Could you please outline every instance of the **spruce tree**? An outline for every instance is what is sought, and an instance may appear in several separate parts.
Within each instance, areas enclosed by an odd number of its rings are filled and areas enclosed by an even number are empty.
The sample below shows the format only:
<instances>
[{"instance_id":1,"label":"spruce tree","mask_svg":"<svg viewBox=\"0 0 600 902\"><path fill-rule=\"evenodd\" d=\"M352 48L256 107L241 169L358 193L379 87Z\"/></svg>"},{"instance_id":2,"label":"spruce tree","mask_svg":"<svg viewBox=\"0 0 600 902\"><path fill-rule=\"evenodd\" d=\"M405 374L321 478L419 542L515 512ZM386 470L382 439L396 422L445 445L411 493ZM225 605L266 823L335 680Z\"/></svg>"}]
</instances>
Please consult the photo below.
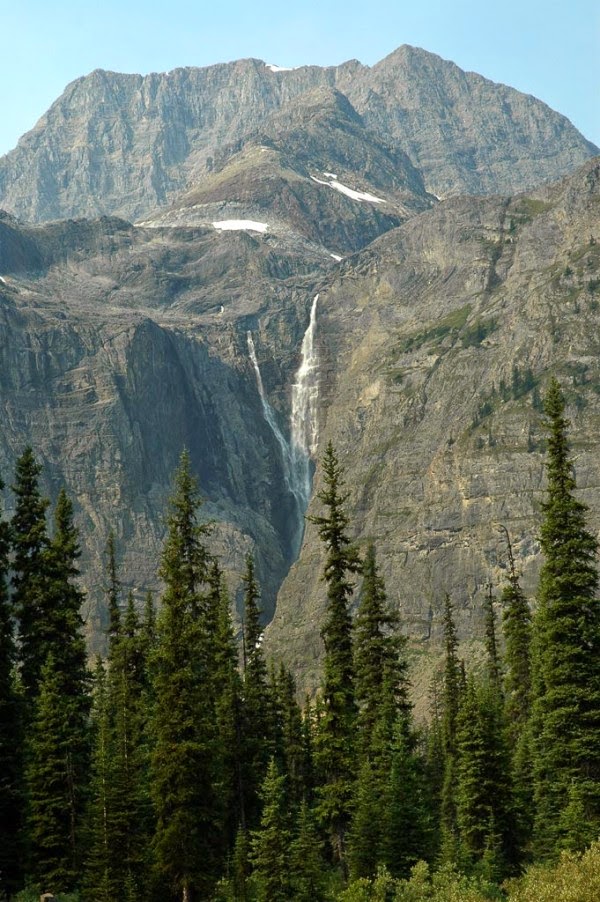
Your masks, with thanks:
<instances>
[{"instance_id":1,"label":"spruce tree","mask_svg":"<svg viewBox=\"0 0 600 902\"><path fill-rule=\"evenodd\" d=\"M79 878L78 792L81 788L74 779L73 766L76 751L71 723L71 707L61 669L51 652L41 672L30 735L27 773L28 805L28 835L30 846L30 874L43 891L56 894L73 890Z\"/></svg>"},{"instance_id":2,"label":"spruce tree","mask_svg":"<svg viewBox=\"0 0 600 902\"><path fill-rule=\"evenodd\" d=\"M511 742L516 746L529 719L531 702L531 644L532 632L530 607L521 587L515 565L510 539L507 533L509 567L508 582L502 591L501 602L503 613L502 623L505 642L504 662L505 666L504 684L505 708Z\"/></svg>"},{"instance_id":3,"label":"spruce tree","mask_svg":"<svg viewBox=\"0 0 600 902\"><path fill-rule=\"evenodd\" d=\"M15 668L16 660L16 650L13 632L13 622L8 595L9 545L9 527L0 512L0 897L11 895L20 887L23 871L23 743L21 715L21 700ZM0 491L5 487L0 480Z\"/></svg>"},{"instance_id":4,"label":"spruce tree","mask_svg":"<svg viewBox=\"0 0 600 902\"><path fill-rule=\"evenodd\" d=\"M494 606L494 597L492 591L493 587L489 582L487 595L485 597L484 607L485 617L485 640L487 679L495 688L498 693L502 693L502 677L500 657L498 649L496 622L496 616Z\"/></svg>"},{"instance_id":5,"label":"spruce tree","mask_svg":"<svg viewBox=\"0 0 600 902\"><path fill-rule=\"evenodd\" d=\"M199 615L203 602L201 594L207 580L207 553L204 544L207 527L198 523L199 497L196 482L191 472L189 455L184 451L177 473L167 523L168 531L163 552L160 573L165 585L157 628L157 644L153 665L155 702L152 726L152 788L157 821L153 849L156 872L176 898L189 902L208 896L213 886L217 864L215 847L220 845L222 828L214 785L215 736L216 730L210 675L207 671L205 649L206 640Z\"/></svg>"},{"instance_id":6,"label":"spruce tree","mask_svg":"<svg viewBox=\"0 0 600 902\"><path fill-rule=\"evenodd\" d=\"M267 676L267 666L262 646L262 628L260 622L260 592L255 573L253 557L248 554L243 581L244 585L243 684L243 745L244 749L243 772L244 808L246 822L250 826L257 824L260 810L260 794L270 758L274 750L273 745L272 698Z\"/></svg>"},{"instance_id":7,"label":"spruce tree","mask_svg":"<svg viewBox=\"0 0 600 902\"><path fill-rule=\"evenodd\" d=\"M13 602L19 626L19 639L20 671L29 714L35 698L41 669L50 650L54 648L56 636L50 635L46 589L45 553L48 545L46 514L49 503L41 494L38 481L42 468L35 460L32 449L28 446L16 462L15 479L12 489L15 497L15 510L11 523L11 536L14 555L12 567Z\"/></svg>"},{"instance_id":8,"label":"spruce tree","mask_svg":"<svg viewBox=\"0 0 600 902\"><path fill-rule=\"evenodd\" d=\"M423 763L415 747L414 739L402 718L397 724L391 751L389 772L387 776L381 827L382 836L380 862L384 863L391 874L396 877L407 877L416 862L428 856L432 845L431 815Z\"/></svg>"},{"instance_id":9,"label":"spruce tree","mask_svg":"<svg viewBox=\"0 0 600 902\"><path fill-rule=\"evenodd\" d=\"M575 497L576 484L567 435L569 423L565 416L565 401L558 382L552 379L544 403L548 439L547 470L547 495L542 507L541 544L544 560L540 576L537 611L534 623L534 653L535 675L533 714L534 750L534 784L536 804L535 837L538 854L553 854L558 847L571 844L565 832L565 813L573 796L579 799L591 830L600 830L600 604L596 597L598 581L596 565L597 541L586 527L587 506ZM578 846L578 837L572 836L572 846Z\"/></svg>"},{"instance_id":10,"label":"spruce tree","mask_svg":"<svg viewBox=\"0 0 600 902\"><path fill-rule=\"evenodd\" d=\"M290 876L290 844L291 840L287 810L287 801L285 789L285 777L279 774L274 758L271 758L261 792L263 802L263 806L259 829L252 833L252 859L258 902L288 902L291 897Z\"/></svg>"},{"instance_id":11,"label":"spruce tree","mask_svg":"<svg viewBox=\"0 0 600 902\"><path fill-rule=\"evenodd\" d=\"M359 706L358 725L361 747L366 753L374 735L377 722L381 720L383 711L387 708L389 715L389 736L391 740L398 715L402 714L407 720L410 715L410 703L408 697L407 663L404 656L405 640L397 633L398 619L388 607L384 581L378 570L374 546L370 543L363 564L363 584L357 614L354 623L354 659L356 700Z\"/></svg>"},{"instance_id":12,"label":"spruce tree","mask_svg":"<svg viewBox=\"0 0 600 902\"><path fill-rule=\"evenodd\" d=\"M361 571L358 552L348 536L349 519L344 508L348 495L343 492L343 472L330 441L323 459L323 486L317 497L327 509L325 515L311 517L311 522L316 524L326 555L323 578L327 584L327 612L322 634L325 649L322 694L322 710L315 742L315 757L320 783L317 789L318 812L322 822L329 831L336 860L345 868L345 848L356 772L355 753L355 731L357 712L354 690L354 668L352 638L352 626L349 603L353 590L351 576Z\"/></svg>"},{"instance_id":13,"label":"spruce tree","mask_svg":"<svg viewBox=\"0 0 600 902\"><path fill-rule=\"evenodd\" d=\"M114 856L121 854L121 850L115 848L112 838L112 827L111 818L114 786L112 776L113 754L111 721L106 681L106 672L102 661L99 657L94 670L91 721L91 763L85 837L86 845L82 884L83 897L90 902L111 902L118 895L112 870L119 860L115 861Z\"/></svg>"},{"instance_id":14,"label":"spruce tree","mask_svg":"<svg viewBox=\"0 0 600 902\"><path fill-rule=\"evenodd\" d=\"M221 798L225 814L225 837L228 848L233 845L239 826L244 832L246 822L243 785L243 757L242 683L238 666L238 651L231 616L229 595L218 563L213 560L209 575L209 606L211 611L212 633L212 669L215 701L216 724L221 774L219 779Z\"/></svg>"},{"instance_id":15,"label":"spruce tree","mask_svg":"<svg viewBox=\"0 0 600 902\"><path fill-rule=\"evenodd\" d=\"M457 779L457 754L456 731L462 680L461 667L458 657L458 641L454 617L454 608L450 597L447 593L445 597L443 623L445 650L445 657L442 702L443 782L441 792L441 854L445 861L455 861L458 853L458 831L456 805Z\"/></svg>"},{"instance_id":16,"label":"spruce tree","mask_svg":"<svg viewBox=\"0 0 600 902\"><path fill-rule=\"evenodd\" d=\"M147 832L149 817L145 792L145 773L146 757L144 743L145 714L143 708L145 701L145 669L140 637L140 628L131 592L128 597L127 607L118 632L112 636L107 689L110 715L111 788L109 799L110 839L113 852L112 867L115 895L125 900L132 894L136 898L142 895L145 877L145 852L151 839Z\"/></svg>"},{"instance_id":17,"label":"spruce tree","mask_svg":"<svg viewBox=\"0 0 600 902\"><path fill-rule=\"evenodd\" d=\"M532 623L530 607L521 587L516 569L509 535L506 531L509 567L508 581L502 592L501 601L503 612L502 624L505 641L504 664L504 717L509 745L512 750L512 771L516 825L516 846L525 854L530 842L533 823L534 802L533 797L532 750L530 715L532 687L531 666Z\"/></svg>"},{"instance_id":18,"label":"spruce tree","mask_svg":"<svg viewBox=\"0 0 600 902\"><path fill-rule=\"evenodd\" d=\"M296 902L321 902L325 897L325 863L323 853L322 844L312 812L307 802L302 801L297 818L295 836L290 846L290 860L291 898Z\"/></svg>"},{"instance_id":19,"label":"spruce tree","mask_svg":"<svg viewBox=\"0 0 600 902\"><path fill-rule=\"evenodd\" d=\"M108 627L107 631L109 652L109 657L111 657L114 644L120 636L121 618L121 603L122 589L118 574L118 569L116 559L116 539L113 531L111 530L107 539L106 552L106 592L108 615Z\"/></svg>"},{"instance_id":20,"label":"spruce tree","mask_svg":"<svg viewBox=\"0 0 600 902\"><path fill-rule=\"evenodd\" d=\"M27 777L30 843L34 876L66 891L74 885L79 870L82 842L82 825L89 767L89 745L88 722L90 703L85 644L82 633L81 607L83 595L77 583L79 573L76 562L80 554L77 532L74 526L72 504L62 489L56 504L54 535L44 554L46 615L47 619L46 636L52 638L41 673L40 691L33 708L34 720L30 734Z\"/></svg>"},{"instance_id":21,"label":"spruce tree","mask_svg":"<svg viewBox=\"0 0 600 902\"><path fill-rule=\"evenodd\" d=\"M481 867L484 860L489 861L493 849L498 870L503 871L514 862L514 833L513 810L510 779L510 757L505 741L502 700L497 693L497 684L490 680L478 687L471 677L461 698L457 720L456 744L457 756L457 781L456 804L462 863L465 868Z\"/></svg>"}]
</instances>

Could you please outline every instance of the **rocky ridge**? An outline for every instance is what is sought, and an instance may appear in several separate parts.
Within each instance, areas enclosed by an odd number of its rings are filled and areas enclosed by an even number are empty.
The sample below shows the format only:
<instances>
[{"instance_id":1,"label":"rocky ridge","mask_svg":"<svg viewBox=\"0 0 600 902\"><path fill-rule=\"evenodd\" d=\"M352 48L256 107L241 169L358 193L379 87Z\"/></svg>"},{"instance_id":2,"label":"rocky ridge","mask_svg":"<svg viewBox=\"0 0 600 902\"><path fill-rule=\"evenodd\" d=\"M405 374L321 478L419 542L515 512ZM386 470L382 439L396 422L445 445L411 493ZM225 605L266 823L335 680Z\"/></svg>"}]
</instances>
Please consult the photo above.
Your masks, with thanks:
<instances>
[{"instance_id":1,"label":"rocky ridge","mask_svg":"<svg viewBox=\"0 0 600 902\"><path fill-rule=\"evenodd\" d=\"M207 177L221 158L223 147L241 143L269 125L270 117L294 117L294 107L303 96L317 89L334 89L343 94L364 126L405 154L422 174L427 191L439 195L515 192L563 175L598 151L564 118L534 98L459 69L456 65L418 48L403 46L371 68L353 60L336 67L309 66L277 72L261 61L251 59L203 68L185 68L141 77L98 70L71 83L32 130L22 137L15 149L0 159L0 206L23 219L37 221L84 216L117 215L133 220L143 218Z\"/></svg>"}]
</instances>

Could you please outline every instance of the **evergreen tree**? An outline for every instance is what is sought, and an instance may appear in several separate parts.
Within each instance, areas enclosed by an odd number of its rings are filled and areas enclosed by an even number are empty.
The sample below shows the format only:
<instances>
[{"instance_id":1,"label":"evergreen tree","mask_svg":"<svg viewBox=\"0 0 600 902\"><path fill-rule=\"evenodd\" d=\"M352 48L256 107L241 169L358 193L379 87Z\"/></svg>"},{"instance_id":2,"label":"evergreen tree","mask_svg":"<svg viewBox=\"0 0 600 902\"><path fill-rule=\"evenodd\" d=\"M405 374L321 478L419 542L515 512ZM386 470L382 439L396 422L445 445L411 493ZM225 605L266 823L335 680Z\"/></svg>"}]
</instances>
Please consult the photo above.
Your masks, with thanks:
<instances>
[{"instance_id":1,"label":"evergreen tree","mask_svg":"<svg viewBox=\"0 0 600 902\"><path fill-rule=\"evenodd\" d=\"M504 714L509 745L512 750L512 771L516 824L516 845L525 854L530 841L533 824L534 805L530 714L531 710L531 656L532 628L530 607L521 587L515 566L510 539L507 532L507 537L509 568L508 581L502 592L501 601L503 612L503 631L505 639Z\"/></svg>"},{"instance_id":2,"label":"evergreen tree","mask_svg":"<svg viewBox=\"0 0 600 902\"><path fill-rule=\"evenodd\" d=\"M82 884L84 899L90 902L111 902L118 896L112 871L115 865L114 854L120 855L122 850L116 849L112 839L112 827L111 820L113 785L112 774L112 730L106 682L106 673L102 660L97 659L93 681L93 702L91 716L91 733L92 747L89 794L86 821L86 850Z\"/></svg>"},{"instance_id":3,"label":"evergreen tree","mask_svg":"<svg viewBox=\"0 0 600 902\"><path fill-rule=\"evenodd\" d=\"M291 840L286 807L285 777L279 774L274 758L271 758L262 789L263 808L259 829L252 833L252 861L259 902L288 902L291 897L290 876L290 844Z\"/></svg>"},{"instance_id":4,"label":"evergreen tree","mask_svg":"<svg viewBox=\"0 0 600 902\"><path fill-rule=\"evenodd\" d=\"M9 527L5 520L0 517L0 897L11 895L19 888L23 872L23 739L21 729L20 695L15 671L16 651L13 633L13 621L8 599ZM0 491L5 487L0 480Z\"/></svg>"},{"instance_id":5,"label":"evergreen tree","mask_svg":"<svg viewBox=\"0 0 600 902\"><path fill-rule=\"evenodd\" d=\"M132 893L136 899L143 894L145 855L150 839L147 831L149 818L145 788L144 769L146 758L143 733L145 718L142 706L145 701L145 665L140 639L140 629L132 595L130 592L124 618L111 638L111 656L108 678L108 693L110 716L111 785L109 799L110 841L113 853L112 860L113 883L116 897L126 899Z\"/></svg>"},{"instance_id":6,"label":"evergreen tree","mask_svg":"<svg viewBox=\"0 0 600 902\"><path fill-rule=\"evenodd\" d=\"M322 695L322 710L315 745L315 757L321 784L317 788L318 810L320 818L330 833L335 858L345 868L345 853L346 833L349 824L355 774L355 728L357 713L354 692L354 671L351 618L348 603L354 588L349 578L361 569L357 550L348 537L349 518L343 509L348 496L343 493L343 474L331 441L327 447L323 461L323 487L317 496L327 509L326 515L310 518L316 525L326 551L324 578L327 584L327 613L322 633L325 649Z\"/></svg>"},{"instance_id":7,"label":"evergreen tree","mask_svg":"<svg viewBox=\"0 0 600 902\"><path fill-rule=\"evenodd\" d=\"M391 752L390 766L386 784L385 801L382 812L382 854L380 858L394 877L407 877L415 863L426 856L431 848L430 814L425 783L426 777L422 762L417 753L413 737L407 729L405 721L401 718L397 724Z\"/></svg>"},{"instance_id":8,"label":"evergreen tree","mask_svg":"<svg viewBox=\"0 0 600 902\"><path fill-rule=\"evenodd\" d=\"M238 667L238 651L231 618L229 597L218 562L213 561L209 576L210 589L209 602L212 611L213 653L212 671L215 694L215 708L221 771L220 782L220 792L225 814L225 835L228 847L233 844L240 825L246 840L243 780L243 756L242 685Z\"/></svg>"},{"instance_id":9,"label":"evergreen tree","mask_svg":"<svg viewBox=\"0 0 600 902\"><path fill-rule=\"evenodd\" d=\"M510 762L502 717L502 700L498 697L496 684L491 681L478 688L471 678L461 699L457 720L457 785L456 802L462 864L468 868L481 867L485 859L487 869L491 867L493 855L495 859L494 867L503 872L514 859L514 824L512 818L512 801L509 772Z\"/></svg>"},{"instance_id":10,"label":"evergreen tree","mask_svg":"<svg viewBox=\"0 0 600 902\"><path fill-rule=\"evenodd\" d=\"M567 436L569 423L565 417L565 402L558 381L552 380L545 400L546 430L548 434L547 495L543 507L541 542L544 561L540 576L538 607L534 624L535 697L533 706L534 772L536 807L535 835L538 853L551 854L561 845L570 845L569 837L564 834L565 812L574 796L579 799L591 830L600 830L600 604L596 597L598 580L596 567L597 541L585 526L587 507L574 496L576 485ZM579 840L573 835L573 846Z\"/></svg>"},{"instance_id":11,"label":"evergreen tree","mask_svg":"<svg viewBox=\"0 0 600 902\"><path fill-rule=\"evenodd\" d=\"M324 885L325 865L323 854L322 845L312 813L306 801L303 801L300 806L296 828L296 834L290 846L290 872L292 893L290 897L297 902L321 902L325 897Z\"/></svg>"},{"instance_id":12,"label":"evergreen tree","mask_svg":"<svg viewBox=\"0 0 600 902\"><path fill-rule=\"evenodd\" d=\"M445 659L442 704L443 778L441 794L441 826L442 858L447 861L455 861L458 853L458 831L456 805L457 777L457 761L456 730L462 679L460 663L458 657L458 641L451 598L447 593L445 597L443 624L445 647Z\"/></svg>"},{"instance_id":13,"label":"evergreen tree","mask_svg":"<svg viewBox=\"0 0 600 902\"><path fill-rule=\"evenodd\" d=\"M502 678L500 658L497 641L496 628L496 616L494 606L494 598L492 592L492 584L488 583L488 592L485 598L484 606L485 618L485 643L487 662L487 677L498 693L502 693Z\"/></svg>"},{"instance_id":14,"label":"evergreen tree","mask_svg":"<svg viewBox=\"0 0 600 902\"><path fill-rule=\"evenodd\" d=\"M49 503L41 494L39 486L41 467L35 460L31 447L27 447L16 463L15 481L12 487L15 498L15 512L11 522L12 547L14 552L12 584L13 588L12 600L19 623L19 652L21 664L21 677L30 717L41 669L50 650L54 648L56 636L49 635L51 631L46 593L45 553L48 545L46 514Z\"/></svg>"},{"instance_id":15,"label":"evergreen tree","mask_svg":"<svg viewBox=\"0 0 600 902\"><path fill-rule=\"evenodd\" d=\"M243 780L245 817L248 825L257 824L260 810L260 793L270 758L274 750L272 740L272 699L267 677L267 667L262 646L262 631L259 606L260 592L255 574L253 557L249 554L246 559L246 568L243 579L244 587L244 616L243 725L244 767Z\"/></svg>"},{"instance_id":16,"label":"evergreen tree","mask_svg":"<svg viewBox=\"0 0 600 902\"><path fill-rule=\"evenodd\" d=\"M167 536L163 552L160 573L165 585L157 628L157 645L153 666L155 702L153 721L152 788L157 821L153 853L157 874L183 902L193 902L208 895L213 885L217 863L215 847L220 846L222 829L214 783L215 737L216 732L210 677L206 664L206 640L199 615L202 605L201 591L207 580L207 553L203 542L208 528L198 523L197 516L200 503L195 478L191 475L189 455L184 451L175 478L175 489L170 504Z\"/></svg>"},{"instance_id":17,"label":"evergreen tree","mask_svg":"<svg viewBox=\"0 0 600 902\"><path fill-rule=\"evenodd\" d=\"M286 782L289 805L293 811L298 809L303 799L307 798L307 788L305 784L306 766L306 748L301 709L296 700L296 683L290 671L282 663L273 686L276 699L276 709L278 714L279 726L277 732L279 737L276 750L282 774L286 777Z\"/></svg>"},{"instance_id":18,"label":"evergreen tree","mask_svg":"<svg viewBox=\"0 0 600 902\"><path fill-rule=\"evenodd\" d=\"M398 618L388 608L384 581L378 570L374 547L371 543L368 548L363 565L363 585L354 628L355 696L359 706L358 727L363 752L367 752L385 708L388 713L389 737L391 741L398 715L402 713L407 720L410 716L410 703L408 697L407 663L404 656L405 639L397 634Z\"/></svg>"},{"instance_id":19,"label":"evergreen tree","mask_svg":"<svg viewBox=\"0 0 600 902\"><path fill-rule=\"evenodd\" d=\"M522 590L516 570L510 539L507 532L509 567L508 584L504 587L501 598L503 613L503 630L505 641L505 651L504 655L505 669L504 681L505 709L509 732L513 747L517 744L529 718L531 701L531 614L528 602Z\"/></svg>"},{"instance_id":20,"label":"evergreen tree","mask_svg":"<svg viewBox=\"0 0 600 902\"><path fill-rule=\"evenodd\" d=\"M30 843L31 875L44 891L50 891L55 894L73 890L79 878L78 848L79 842L77 813L79 806L78 791L81 787L77 785L73 770L76 752L71 721L71 708L62 672L51 652L42 669L30 735L27 780L29 808L28 813L28 832Z\"/></svg>"},{"instance_id":21,"label":"evergreen tree","mask_svg":"<svg viewBox=\"0 0 600 902\"><path fill-rule=\"evenodd\" d=\"M383 818L385 814L382 802L381 782L376 777L370 758L366 755L362 761L355 788L354 810L347 841L348 850L347 852L350 880L373 877L381 860Z\"/></svg>"},{"instance_id":22,"label":"evergreen tree","mask_svg":"<svg viewBox=\"0 0 600 902\"><path fill-rule=\"evenodd\" d=\"M89 766L89 678L80 610L84 596L76 583L79 573L76 562L80 554L77 532L74 526L72 504L62 489L56 504L54 537L44 552L45 588L47 655L42 671L39 699L35 700L33 725L31 729L27 781L29 793L29 818L33 870L38 879L57 883L64 890L73 886L78 875L82 838L82 823Z\"/></svg>"},{"instance_id":23,"label":"evergreen tree","mask_svg":"<svg viewBox=\"0 0 600 902\"><path fill-rule=\"evenodd\" d=\"M121 618L121 603L122 589L118 574L116 558L116 542L114 532L110 530L106 547L106 593L108 613L108 628L107 632L110 658L114 644L120 636Z\"/></svg>"}]
</instances>

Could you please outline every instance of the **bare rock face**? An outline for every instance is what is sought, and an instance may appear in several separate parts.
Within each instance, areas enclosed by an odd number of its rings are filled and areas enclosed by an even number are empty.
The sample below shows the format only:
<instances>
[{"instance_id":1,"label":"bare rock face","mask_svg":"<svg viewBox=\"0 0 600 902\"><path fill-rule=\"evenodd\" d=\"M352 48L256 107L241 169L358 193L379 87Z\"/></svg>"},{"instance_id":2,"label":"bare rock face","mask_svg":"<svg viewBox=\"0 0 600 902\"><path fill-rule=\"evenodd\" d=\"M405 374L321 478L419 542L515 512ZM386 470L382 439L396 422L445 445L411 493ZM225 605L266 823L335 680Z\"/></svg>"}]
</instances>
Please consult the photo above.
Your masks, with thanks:
<instances>
[{"instance_id":1,"label":"bare rock face","mask_svg":"<svg viewBox=\"0 0 600 902\"><path fill-rule=\"evenodd\" d=\"M346 97L365 126L406 155L422 173L427 190L438 195L514 192L565 174L598 150L583 138L566 119L533 98L468 72L423 50L404 46L370 69L353 60L337 67L304 67L290 71L274 71L259 60L245 60L201 69L187 68L146 76L118 74L99 70L73 82L14 150L0 160L0 207L29 221L110 214L135 220L172 201L183 190L209 176L225 145L240 144L282 117L293 124L301 97L319 88L334 88Z\"/></svg>"},{"instance_id":2,"label":"bare rock face","mask_svg":"<svg viewBox=\"0 0 600 902\"><path fill-rule=\"evenodd\" d=\"M266 617L272 614L277 590L291 562L299 515L284 479L280 448L262 413L255 375L248 353L247 332L252 331L266 387L289 385L306 322L306 305L324 256L304 243L283 242L243 232L221 234L213 229L144 229L113 219L24 227L6 216L0 223L0 391L2 395L0 469L9 482L16 457L29 442L44 467L45 489L53 500L63 484L74 500L84 547L82 564L89 601L87 623L92 650L101 647L104 616L103 551L110 528L116 533L123 582L140 599L147 588L157 588L157 570L165 528L166 505L172 477L182 449L187 448L205 500L203 516L214 523L209 545L223 562L235 594L248 550L256 554Z\"/></svg>"}]
</instances>

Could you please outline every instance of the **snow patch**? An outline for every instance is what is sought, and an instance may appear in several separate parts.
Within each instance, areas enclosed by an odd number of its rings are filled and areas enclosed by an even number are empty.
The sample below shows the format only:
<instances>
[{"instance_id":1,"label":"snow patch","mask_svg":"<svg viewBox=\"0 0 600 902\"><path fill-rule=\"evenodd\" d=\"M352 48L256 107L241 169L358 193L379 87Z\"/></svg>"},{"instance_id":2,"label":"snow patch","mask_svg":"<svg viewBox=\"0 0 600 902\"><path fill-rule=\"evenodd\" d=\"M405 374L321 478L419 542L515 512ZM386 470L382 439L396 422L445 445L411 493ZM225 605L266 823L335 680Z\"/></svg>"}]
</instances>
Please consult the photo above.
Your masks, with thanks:
<instances>
[{"instance_id":1,"label":"snow patch","mask_svg":"<svg viewBox=\"0 0 600 902\"><path fill-rule=\"evenodd\" d=\"M6 280L2 277L0 277L0 284L4 285L8 285L7 284Z\"/></svg>"},{"instance_id":2,"label":"snow patch","mask_svg":"<svg viewBox=\"0 0 600 902\"><path fill-rule=\"evenodd\" d=\"M250 220L225 220L211 223L216 230L224 231L247 230L260 232L263 233L268 229L268 224Z\"/></svg>"},{"instance_id":3,"label":"snow patch","mask_svg":"<svg viewBox=\"0 0 600 902\"><path fill-rule=\"evenodd\" d=\"M338 177L337 175L329 172L323 172L323 175L329 178L333 179L337 179Z\"/></svg>"},{"instance_id":4,"label":"snow patch","mask_svg":"<svg viewBox=\"0 0 600 902\"><path fill-rule=\"evenodd\" d=\"M386 203L386 200L378 197L367 192L360 192L346 186L337 180L327 181L319 179L314 176L310 176L311 179L319 184L326 185L355 200L360 201L364 201L372 203Z\"/></svg>"},{"instance_id":5,"label":"snow patch","mask_svg":"<svg viewBox=\"0 0 600 902\"><path fill-rule=\"evenodd\" d=\"M294 71L294 67L283 67L272 64L265 64L266 68L270 69L273 72L281 72Z\"/></svg>"},{"instance_id":6,"label":"snow patch","mask_svg":"<svg viewBox=\"0 0 600 902\"><path fill-rule=\"evenodd\" d=\"M342 256L332 253L330 253L330 257L331 257L337 261L341 261L343 258Z\"/></svg>"}]
</instances>

